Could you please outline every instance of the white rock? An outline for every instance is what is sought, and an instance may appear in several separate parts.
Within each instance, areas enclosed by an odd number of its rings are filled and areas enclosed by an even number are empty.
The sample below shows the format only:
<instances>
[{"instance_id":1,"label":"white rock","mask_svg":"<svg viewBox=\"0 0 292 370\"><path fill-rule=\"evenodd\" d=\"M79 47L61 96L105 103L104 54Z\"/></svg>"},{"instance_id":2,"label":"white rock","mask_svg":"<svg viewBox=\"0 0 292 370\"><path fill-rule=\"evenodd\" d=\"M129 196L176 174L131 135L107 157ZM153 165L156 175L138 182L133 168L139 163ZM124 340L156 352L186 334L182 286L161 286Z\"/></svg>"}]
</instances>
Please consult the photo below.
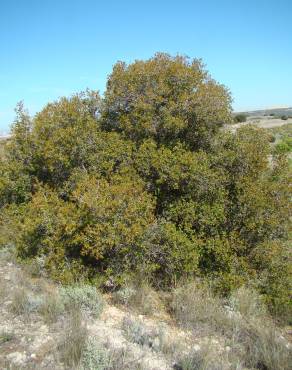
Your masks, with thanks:
<instances>
[{"instance_id":1,"label":"white rock","mask_svg":"<svg viewBox=\"0 0 292 370\"><path fill-rule=\"evenodd\" d=\"M18 365L23 365L25 363L26 359L26 355L24 353L18 352L13 352L7 355L7 359L13 363L13 364Z\"/></svg>"},{"instance_id":2,"label":"white rock","mask_svg":"<svg viewBox=\"0 0 292 370\"><path fill-rule=\"evenodd\" d=\"M42 332L43 332L47 333L48 331L48 326L47 325L43 325L38 329Z\"/></svg>"},{"instance_id":3,"label":"white rock","mask_svg":"<svg viewBox=\"0 0 292 370\"><path fill-rule=\"evenodd\" d=\"M33 353L30 355L31 359L36 359L36 355L37 354Z\"/></svg>"},{"instance_id":4,"label":"white rock","mask_svg":"<svg viewBox=\"0 0 292 370\"><path fill-rule=\"evenodd\" d=\"M195 350L196 352L201 350L201 349L200 345L196 344L194 344L192 348L193 348L194 352Z\"/></svg>"}]
</instances>

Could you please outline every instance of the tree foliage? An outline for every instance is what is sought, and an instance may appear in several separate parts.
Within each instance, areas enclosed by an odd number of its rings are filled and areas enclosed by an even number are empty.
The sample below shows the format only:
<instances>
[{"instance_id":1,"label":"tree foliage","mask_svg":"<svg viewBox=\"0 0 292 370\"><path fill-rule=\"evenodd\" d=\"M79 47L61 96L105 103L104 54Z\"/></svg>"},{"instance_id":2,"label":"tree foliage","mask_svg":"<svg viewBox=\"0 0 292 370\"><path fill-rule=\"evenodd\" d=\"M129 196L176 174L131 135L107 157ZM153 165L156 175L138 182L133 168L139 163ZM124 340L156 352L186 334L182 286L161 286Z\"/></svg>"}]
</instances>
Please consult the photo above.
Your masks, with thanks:
<instances>
[{"instance_id":1,"label":"tree foliage","mask_svg":"<svg viewBox=\"0 0 292 370\"><path fill-rule=\"evenodd\" d=\"M230 95L227 89L212 79L199 60L191 60L180 56L172 57L166 54L156 54L153 58L128 65L118 61L109 77L104 99L100 98L97 92L87 91L49 104L31 119L20 104L17 108L17 117L12 129L12 136L0 164L0 197L1 215L0 222L2 243L14 243L21 258L44 258L46 267L54 278L67 282L82 277L101 276L118 284L129 274L143 271L153 278L157 285L170 286L179 279L194 276L212 280L215 287L225 294L234 288L252 280L266 297L267 301L274 307L280 304L288 309L289 289L276 274L277 267L288 274L287 240L289 231L291 174L283 150L272 150L268 135L264 130L247 125L232 133L222 126L232 120Z\"/></svg>"},{"instance_id":2,"label":"tree foliage","mask_svg":"<svg viewBox=\"0 0 292 370\"><path fill-rule=\"evenodd\" d=\"M231 98L227 89L212 79L204 68L202 62L197 59L190 61L185 57L180 56L172 57L166 54L160 53L146 61L137 61L129 65L119 61L114 67L113 71L109 78L102 111L103 125L106 130L114 130L123 133L127 137L138 142L144 139L151 138L160 144L170 145L179 141L184 143L192 149L207 148L213 136L223 124L231 121Z\"/></svg>"}]
</instances>

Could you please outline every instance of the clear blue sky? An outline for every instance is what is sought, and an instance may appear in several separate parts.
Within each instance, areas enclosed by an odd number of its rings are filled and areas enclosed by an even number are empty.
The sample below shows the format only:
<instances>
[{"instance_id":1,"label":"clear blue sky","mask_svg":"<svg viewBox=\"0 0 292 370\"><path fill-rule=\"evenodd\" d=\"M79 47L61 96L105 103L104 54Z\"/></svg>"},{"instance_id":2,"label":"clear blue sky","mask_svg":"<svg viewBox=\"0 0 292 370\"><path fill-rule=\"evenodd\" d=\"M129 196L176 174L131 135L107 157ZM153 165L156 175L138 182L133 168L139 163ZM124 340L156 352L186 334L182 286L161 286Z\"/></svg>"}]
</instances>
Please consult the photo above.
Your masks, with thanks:
<instances>
[{"instance_id":1,"label":"clear blue sky","mask_svg":"<svg viewBox=\"0 0 292 370\"><path fill-rule=\"evenodd\" d=\"M110 72L113 64L118 60L130 62L136 59L148 58L158 51L164 51L173 54L179 53L202 58L213 77L230 88L234 99L234 110L243 110L278 105L292 105L292 0L221 0L137 1L50 0L0 0L0 131L6 131L14 116L14 108L17 101L22 100L31 113L38 111L47 103L63 95L69 95L87 87L104 91L107 76Z\"/></svg>"}]
</instances>

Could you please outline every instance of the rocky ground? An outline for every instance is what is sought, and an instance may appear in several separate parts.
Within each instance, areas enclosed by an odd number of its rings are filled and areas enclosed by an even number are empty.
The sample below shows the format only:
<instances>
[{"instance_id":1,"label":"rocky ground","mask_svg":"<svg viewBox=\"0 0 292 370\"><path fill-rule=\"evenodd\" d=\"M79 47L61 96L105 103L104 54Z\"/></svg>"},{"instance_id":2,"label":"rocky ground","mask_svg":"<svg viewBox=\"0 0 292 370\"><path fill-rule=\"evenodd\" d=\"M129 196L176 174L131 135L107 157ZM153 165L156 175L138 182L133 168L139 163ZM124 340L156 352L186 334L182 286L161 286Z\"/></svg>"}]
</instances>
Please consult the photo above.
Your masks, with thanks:
<instances>
[{"instance_id":1,"label":"rocky ground","mask_svg":"<svg viewBox=\"0 0 292 370\"><path fill-rule=\"evenodd\" d=\"M222 330L210 332L203 329L203 325L194 327L190 331L176 325L176 321L161 307L155 306L155 298L146 295L140 311L121 304L126 302L130 292L125 290L120 296L102 296L91 287L80 292L76 290L69 291L30 271L24 266L20 267L6 250L0 251L0 369L43 369L118 370L129 369L160 370L175 369L180 370L203 369L216 370L261 368L270 370L279 369L288 369L290 344L286 336L277 334L277 344L267 342L271 332L253 331L262 339L256 343L259 348L256 353L260 351L262 345L264 350L269 349L262 356L270 367L245 367L241 344L237 340L245 335L246 327L233 329L232 335L227 338L220 334ZM227 307L224 324L226 327L226 319L241 321L241 315ZM212 305L208 305L201 311L207 321L215 319ZM74 300L80 304L72 306ZM275 360L279 362L274 366Z\"/></svg>"},{"instance_id":2,"label":"rocky ground","mask_svg":"<svg viewBox=\"0 0 292 370\"><path fill-rule=\"evenodd\" d=\"M55 322L48 322L38 308L46 295L53 295L58 287L42 277L33 277L14 262L3 253L0 254L0 279L1 289L0 298L1 302L0 309L0 369L59 369L70 368L60 357L60 345L68 323L68 316L66 311L59 315ZM195 338L193 334L181 330L174 326L170 317L164 313L160 313L152 318L120 308L105 302L102 313L97 319L88 314L82 313L82 324L86 329L88 338L94 338L102 348L110 349L111 353L117 354L122 357L117 361L124 364L119 368L135 369L172 369L176 368L175 360L172 355L173 347L178 341L186 345L190 343L195 350L201 350L201 344L208 341L207 337ZM24 305L19 296L20 290L28 293L30 308L14 307ZM219 340L213 338L212 342L214 346L220 347ZM84 368L102 370L103 367L85 366ZM118 368L117 363L111 367Z\"/></svg>"}]
</instances>

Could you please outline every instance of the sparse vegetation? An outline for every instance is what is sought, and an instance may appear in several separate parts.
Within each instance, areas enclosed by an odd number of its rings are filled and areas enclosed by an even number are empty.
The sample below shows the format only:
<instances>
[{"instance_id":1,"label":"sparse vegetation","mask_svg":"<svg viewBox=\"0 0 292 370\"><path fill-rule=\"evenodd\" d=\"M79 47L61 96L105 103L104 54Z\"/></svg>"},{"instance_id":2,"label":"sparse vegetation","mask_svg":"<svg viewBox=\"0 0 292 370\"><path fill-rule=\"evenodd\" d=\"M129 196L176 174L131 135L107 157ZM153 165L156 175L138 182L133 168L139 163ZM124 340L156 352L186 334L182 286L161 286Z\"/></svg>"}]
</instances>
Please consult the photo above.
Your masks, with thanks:
<instances>
[{"instance_id":1,"label":"sparse vegetation","mask_svg":"<svg viewBox=\"0 0 292 370\"><path fill-rule=\"evenodd\" d=\"M13 293L11 307L12 312L18 315L22 314L26 314L30 312L30 303L28 294L24 288L16 288Z\"/></svg>"},{"instance_id":2,"label":"sparse vegetation","mask_svg":"<svg viewBox=\"0 0 292 370\"><path fill-rule=\"evenodd\" d=\"M157 314L163 310L163 303L159 296L159 294L144 281L144 282L138 279L136 283L131 285L131 284L126 285L112 294L113 302L118 304L122 304L134 310L136 310L142 314L151 315Z\"/></svg>"},{"instance_id":3,"label":"sparse vegetation","mask_svg":"<svg viewBox=\"0 0 292 370\"><path fill-rule=\"evenodd\" d=\"M10 341L14 339L15 336L14 335L12 332L2 331L0 333L0 346L5 343Z\"/></svg>"},{"instance_id":4,"label":"sparse vegetation","mask_svg":"<svg viewBox=\"0 0 292 370\"><path fill-rule=\"evenodd\" d=\"M48 323L52 323L56 321L60 315L64 310L64 305L60 297L57 293L53 292L50 292L52 293L46 295L43 300L42 304L40 306L38 311L43 317L45 322Z\"/></svg>"},{"instance_id":5,"label":"sparse vegetation","mask_svg":"<svg viewBox=\"0 0 292 370\"><path fill-rule=\"evenodd\" d=\"M189 283L180 287L179 287L173 291L173 299L171 303L171 307L179 323L186 328L195 328L202 329L205 324L209 329L211 328L218 331L223 330L227 330L232 324L225 312L220 299L215 296L207 286L201 286L197 283Z\"/></svg>"},{"instance_id":6,"label":"sparse vegetation","mask_svg":"<svg viewBox=\"0 0 292 370\"><path fill-rule=\"evenodd\" d=\"M207 333L212 333L212 335L223 335L226 341L230 343L233 352L231 357L234 362L238 364L240 363L248 368L281 369L289 369L292 353L287 341L281 337L279 332L265 310L264 305L257 293L252 290L240 289L227 301L223 301L216 298L210 294L206 287L201 287L197 284L189 284L180 288L174 292L174 301L172 306L175 314L180 324L189 329L196 330L200 329ZM200 358L201 354L196 352L194 355L187 356L184 361L193 363L203 364L207 359L206 355ZM214 358L208 359L214 361Z\"/></svg>"},{"instance_id":7,"label":"sparse vegetation","mask_svg":"<svg viewBox=\"0 0 292 370\"><path fill-rule=\"evenodd\" d=\"M69 368L73 368L79 365L81 360L82 354L85 349L88 338L88 333L87 329L82 321L82 315L81 311L77 309L72 310L63 336L59 344L58 349L61 361Z\"/></svg>"}]
</instances>

